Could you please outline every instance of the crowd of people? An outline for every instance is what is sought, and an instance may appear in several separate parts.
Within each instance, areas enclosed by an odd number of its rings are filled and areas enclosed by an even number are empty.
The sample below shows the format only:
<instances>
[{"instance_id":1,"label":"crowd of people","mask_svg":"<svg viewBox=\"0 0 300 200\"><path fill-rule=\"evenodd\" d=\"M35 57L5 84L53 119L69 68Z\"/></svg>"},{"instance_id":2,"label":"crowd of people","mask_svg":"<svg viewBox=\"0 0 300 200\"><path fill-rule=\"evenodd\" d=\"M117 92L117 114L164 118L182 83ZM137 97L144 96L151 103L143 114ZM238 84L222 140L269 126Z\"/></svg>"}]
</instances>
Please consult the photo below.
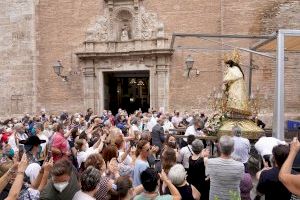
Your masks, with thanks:
<instances>
[{"instance_id":1,"label":"crowd of people","mask_svg":"<svg viewBox=\"0 0 300 200\"><path fill-rule=\"evenodd\" d=\"M63 113L59 115L48 115L43 109L39 115L31 116L27 114L22 118L12 118L1 122L0 132L1 144L0 179L0 199L40 200L130 200L172 200L233 200L237 199L251 200L250 192L253 188L253 178L250 174L248 162L251 145L248 139L243 137L240 127L234 126L232 132L233 136L224 136L210 145L205 139L206 133L203 127L208 118L203 114L182 115L177 111L171 113L150 112L146 113L139 111L129 115L125 110L119 109L117 115L105 110L101 115L93 115L93 110L89 108L85 114L77 113L73 114ZM262 158L263 162L262 170L255 175L258 181L256 189L257 193L255 200L264 195L266 200L289 200L300 194L300 176L293 173L292 164L300 148L300 143L296 137L289 145L284 142L272 137L264 137L259 139L254 146ZM176 129L185 129L185 139L180 142L176 136ZM200 141L197 136L203 136Z\"/></svg>"}]
</instances>

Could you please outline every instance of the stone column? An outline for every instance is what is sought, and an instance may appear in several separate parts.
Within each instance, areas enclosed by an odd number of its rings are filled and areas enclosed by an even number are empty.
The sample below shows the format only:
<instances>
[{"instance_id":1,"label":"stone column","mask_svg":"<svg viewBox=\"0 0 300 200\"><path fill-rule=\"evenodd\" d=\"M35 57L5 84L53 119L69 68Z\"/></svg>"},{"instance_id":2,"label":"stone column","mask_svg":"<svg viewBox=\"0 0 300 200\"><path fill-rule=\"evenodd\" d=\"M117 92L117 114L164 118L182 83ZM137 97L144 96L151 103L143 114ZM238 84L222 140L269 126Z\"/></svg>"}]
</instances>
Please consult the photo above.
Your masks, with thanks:
<instances>
[{"instance_id":1,"label":"stone column","mask_svg":"<svg viewBox=\"0 0 300 200\"><path fill-rule=\"evenodd\" d=\"M149 73L149 79L150 85L149 89L150 95L150 109L157 109L157 104L158 106L157 99L157 78L156 73L157 75L156 68L153 66L151 66Z\"/></svg>"},{"instance_id":2,"label":"stone column","mask_svg":"<svg viewBox=\"0 0 300 200\"><path fill-rule=\"evenodd\" d=\"M95 96L95 70L93 62L93 60L89 60L85 62L85 66L83 67L84 83L84 105L85 109L90 108L92 108L95 112L96 107Z\"/></svg>"},{"instance_id":3,"label":"stone column","mask_svg":"<svg viewBox=\"0 0 300 200\"><path fill-rule=\"evenodd\" d=\"M165 111L169 110L168 109L168 103L169 87L168 68L168 66L166 65L157 65L156 69L157 75L157 109L164 107Z\"/></svg>"}]
</instances>

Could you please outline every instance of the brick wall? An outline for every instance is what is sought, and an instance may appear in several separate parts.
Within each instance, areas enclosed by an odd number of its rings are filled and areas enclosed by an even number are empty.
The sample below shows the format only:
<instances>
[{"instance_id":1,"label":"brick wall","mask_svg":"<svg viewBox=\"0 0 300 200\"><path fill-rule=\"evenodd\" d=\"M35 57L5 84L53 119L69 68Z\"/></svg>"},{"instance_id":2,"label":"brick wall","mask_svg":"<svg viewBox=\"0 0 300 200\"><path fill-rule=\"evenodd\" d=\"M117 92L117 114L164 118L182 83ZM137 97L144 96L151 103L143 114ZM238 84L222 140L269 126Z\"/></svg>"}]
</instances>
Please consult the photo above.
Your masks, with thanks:
<instances>
[{"instance_id":1,"label":"brick wall","mask_svg":"<svg viewBox=\"0 0 300 200\"><path fill-rule=\"evenodd\" d=\"M81 77L75 77L68 83L62 82L52 71L51 64L57 59L62 59L66 70L76 68L76 57L71 58L72 54L84 39L84 34L88 26L103 10L103 1L75 1L69 0L57 1L40 0L37 11L39 17L37 29L39 37L38 44L39 55L38 76L39 93L38 98L39 108L44 106L50 110L83 110L82 89L82 81ZM160 20L164 22L166 34L170 39L173 32L223 34L270 34L278 28L299 28L300 23L295 19L299 18L299 1L285 1L259 0L251 1L213 0L209 1L193 0L186 2L175 0L162 1L158 0L144 0L145 9L158 13ZM214 87L218 88L221 84L222 78L222 52L209 50L211 48L222 48L218 44L192 39L183 39L177 41L176 45L195 46L207 49L193 51L177 49L172 58L172 65L170 69L170 105L169 110L178 109L190 111L194 110L203 111L207 110L207 97ZM269 101L264 106L263 112L269 122L273 106L275 66L275 62L269 59L254 56L255 64L259 65L259 69L253 72L253 88L259 87L262 93ZM297 90L300 80L294 70L287 68L286 77L286 98L287 102L286 109L287 113L299 113L299 90ZM185 57L190 54L195 58L195 65L200 71L200 76L187 80L183 75ZM225 43L248 48L256 42L249 40L241 41L224 39L219 41ZM249 53L243 53L243 69L248 80Z\"/></svg>"},{"instance_id":2,"label":"brick wall","mask_svg":"<svg viewBox=\"0 0 300 200\"><path fill-rule=\"evenodd\" d=\"M85 40L85 32L90 24L94 22L97 16L103 14L103 0L81 0L40 0L36 7L36 24L38 61L36 66L37 88L37 109L43 108L55 112L60 110L77 111L84 111L83 102L82 76L78 75L71 76L69 82L64 82L54 74L52 66L57 59L62 60L65 75L78 70L78 62L74 53L79 45ZM159 18L165 25L166 36L171 39L172 32L222 34L269 34L280 28L300 28L299 16L300 10L300 1L275 0L212 0L208 1L196 0L181 1L177 0L144 0L144 5L147 10L158 13ZM214 87L218 88L222 82L223 69L222 60L223 55L222 51L210 50L223 48L220 44L188 38L177 40L176 45L195 46L201 49L191 50L177 48L172 58L170 69L170 76L169 111L176 109L191 111L192 110L207 111L207 97ZM269 124L272 115L275 77L275 61L254 55L255 64L259 65L259 69L253 71L253 89L259 86L261 93L267 100L262 111ZM294 116L300 113L300 91L298 87L300 83L299 72L299 56L292 54L286 70L286 116ZM190 54L195 58L195 65L200 71L200 76L188 80L183 75L184 71L185 59ZM27 71L22 71L25 76L17 77L23 82L22 86L28 94L32 94L32 72L33 66L31 62L26 61ZM249 48L257 41L246 40L242 41L223 39L216 40L227 44ZM242 63L247 82L248 78L249 53L242 53L243 58ZM11 74L17 76L17 65L12 65L13 71L4 67L8 64L1 64L1 68L7 78ZM1 97L6 103L4 107L8 108L10 104L9 98L12 86L7 89ZM29 53L25 60L32 55L31 46L18 46L12 50L21 53L21 47L27 49ZM13 36L4 35L5 41L1 37L0 49L3 50L8 38ZM2 11L0 23L11 23ZM5 7L1 6L0 8L7 12L12 5L6 3ZM32 105L32 95L29 95L27 105ZM16 82L12 81L8 84L18 86ZM32 26L28 25L25 29L32 30ZM5 58L11 58L12 54L7 54ZM0 26L2 31L5 24ZM6 80L0 83L5 84Z\"/></svg>"},{"instance_id":3,"label":"brick wall","mask_svg":"<svg viewBox=\"0 0 300 200\"><path fill-rule=\"evenodd\" d=\"M56 0L52 1L46 0L40 0L36 8L39 18L37 25L39 58L38 71L38 109L45 107L49 112L66 111L84 111L83 102L83 89L82 87L83 81L80 75L69 76L69 82L63 82L60 77L55 75L52 66L57 60L62 60L64 68L63 75L69 75L70 71L75 72L79 70L75 53L78 46L82 44L85 38L85 33L90 23L95 20L96 16L101 14L103 1L83 0Z\"/></svg>"}]
</instances>

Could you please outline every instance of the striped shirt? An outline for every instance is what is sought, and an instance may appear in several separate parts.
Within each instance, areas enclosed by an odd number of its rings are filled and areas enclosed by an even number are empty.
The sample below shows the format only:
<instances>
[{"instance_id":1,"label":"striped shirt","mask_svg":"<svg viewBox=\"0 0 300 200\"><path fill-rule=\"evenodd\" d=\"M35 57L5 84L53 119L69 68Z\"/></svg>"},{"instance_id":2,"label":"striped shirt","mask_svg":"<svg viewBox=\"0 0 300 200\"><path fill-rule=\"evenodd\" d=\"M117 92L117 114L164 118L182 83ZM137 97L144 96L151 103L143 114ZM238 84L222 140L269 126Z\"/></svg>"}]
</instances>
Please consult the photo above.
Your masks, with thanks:
<instances>
[{"instance_id":1,"label":"striped shirt","mask_svg":"<svg viewBox=\"0 0 300 200\"><path fill-rule=\"evenodd\" d=\"M231 199L231 194L232 192L239 196L240 196L240 182L243 176L244 172L244 165L240 162L236 161L232 159L214 158L210 159L208 159L206 171L206 173L210 178L210 191L209 198L210 200L214 200L217 196L219 200L226 200Z\"/></svg>"}]
</instances>

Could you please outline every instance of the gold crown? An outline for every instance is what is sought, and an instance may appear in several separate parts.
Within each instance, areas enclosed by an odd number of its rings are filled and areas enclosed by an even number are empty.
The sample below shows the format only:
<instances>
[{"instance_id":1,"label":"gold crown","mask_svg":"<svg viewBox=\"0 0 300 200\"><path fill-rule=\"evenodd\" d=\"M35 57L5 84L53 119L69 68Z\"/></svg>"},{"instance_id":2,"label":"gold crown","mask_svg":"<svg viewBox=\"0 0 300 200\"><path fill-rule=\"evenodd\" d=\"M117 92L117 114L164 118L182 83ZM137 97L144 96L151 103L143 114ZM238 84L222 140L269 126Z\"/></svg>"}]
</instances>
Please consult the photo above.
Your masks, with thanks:
<instances>
[{"instance_id":1,"label":"gold crown","mask_svg":"<svg viewBox=\"0 0 300 200\"><path fill-rule=\"evenodd\" d=\"M234 49L231 54L229 53L225 53L224 58L224 62L226 62L230 60L231 60L236 63L239 64L240 60L240 56L241 58L240 54L237 49Z\"/></svg>"}]
</instances>

